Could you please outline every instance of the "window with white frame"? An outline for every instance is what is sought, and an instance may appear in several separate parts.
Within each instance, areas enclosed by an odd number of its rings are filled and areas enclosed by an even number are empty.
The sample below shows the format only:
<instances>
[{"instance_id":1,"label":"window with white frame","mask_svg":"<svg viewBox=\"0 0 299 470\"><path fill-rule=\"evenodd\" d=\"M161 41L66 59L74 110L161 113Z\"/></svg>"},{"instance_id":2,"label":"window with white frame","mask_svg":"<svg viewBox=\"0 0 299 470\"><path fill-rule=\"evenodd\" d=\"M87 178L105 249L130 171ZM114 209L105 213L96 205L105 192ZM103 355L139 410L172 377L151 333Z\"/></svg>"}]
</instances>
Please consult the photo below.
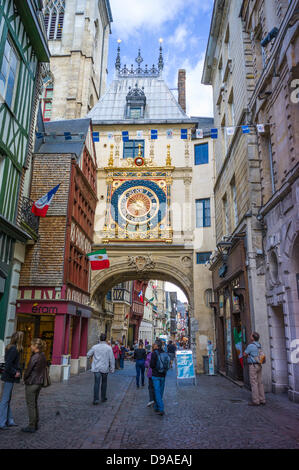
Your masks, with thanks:
<instances>
[{"instance_id":1,"label":"window with white frame","mask_svg":"<svg viewBox=\"0 0 299 470\"><path fill-rule=\"evenodd\" d=\"M65 0L46 0L43 12L44 14L45 29L46 29L48 40L61 40L63 28L65 7Z\"/></svg>"},{"instance_id":2,"label":"window with white frame","mask_svg":"<svg viewBox=\"0 0 299 470\"><path fill-rule=\"evenodd\" d=\"M11 109L14 103L19 69L20 61L19 57L13 45L12 41L10 37L8 37L5 44L0 71L0 93L7 104Z\"/></svg>"}]
</instances>

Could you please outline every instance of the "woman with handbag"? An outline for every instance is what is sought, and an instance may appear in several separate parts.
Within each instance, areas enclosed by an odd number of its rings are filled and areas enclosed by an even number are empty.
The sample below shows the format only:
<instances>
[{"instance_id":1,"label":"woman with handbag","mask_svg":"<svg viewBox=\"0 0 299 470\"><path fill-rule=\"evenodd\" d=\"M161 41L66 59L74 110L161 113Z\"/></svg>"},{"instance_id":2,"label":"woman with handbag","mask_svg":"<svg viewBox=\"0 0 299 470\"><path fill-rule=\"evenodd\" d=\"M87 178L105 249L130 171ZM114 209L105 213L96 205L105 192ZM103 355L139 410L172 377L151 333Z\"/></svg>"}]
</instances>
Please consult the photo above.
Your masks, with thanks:
<instances>
[{"instance_id":1,"label":"woman with handbag","mask_svg":"<svg viewBox=\"0 0 299 470\"><path fill-rule=\"evenodd\" d=\"M46 345L45 341L38 338L34 338L31 343L31 348L32 354L27 368L24 374L25 392L27 406L29 418L29 426L22 428L22 432L27 432L34 433L38 428L39 418L38 399L41 388L48 385L47 382L47 361L44 352Z\"/></svg>"},{"instance_id":2,"label":"woman with handbag","mask_svg":"<svg viewBox=\"0 0 299 470\"><path fill-rule=\"evenodd\" d=\"M19 330L12 335L10 343L5 350L5 361L4 370L2 374L1 379L4 383L2 398L0 404L0 430L6 430L13 426L17 426L14 421L12 414L10 405L14 383L20 382L21 371L19 364L20 354L23 348L22 346L24 333Z\"/></svg>"}]
</instances>

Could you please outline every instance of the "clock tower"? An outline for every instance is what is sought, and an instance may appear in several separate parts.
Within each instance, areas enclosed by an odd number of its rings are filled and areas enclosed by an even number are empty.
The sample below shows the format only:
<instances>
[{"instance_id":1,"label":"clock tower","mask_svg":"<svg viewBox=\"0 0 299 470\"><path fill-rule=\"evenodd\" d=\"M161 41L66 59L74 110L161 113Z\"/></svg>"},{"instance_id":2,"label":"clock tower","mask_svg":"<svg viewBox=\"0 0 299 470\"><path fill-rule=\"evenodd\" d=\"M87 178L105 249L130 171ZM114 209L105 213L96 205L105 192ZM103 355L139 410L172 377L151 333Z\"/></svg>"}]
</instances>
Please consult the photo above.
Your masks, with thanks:
<instances>
[{"instance_id":1,"label":"clock tower","mask_svg":"<svg viewBox=\"0 0 299 470\"><path fill-rule=\"evenodd\" d=\"M191 343L198 370L202 370L202 356L206 354L206 343L209 338L213 341L213 324L211 307L204 304L204 291L211 286L211 275L207 269L200 265L200 278L204 282L195 285L195 279L199 279L196 264L195 240L199 240L201 235L196 233L196 216L199 220L201 215L195 213L194 189L201 199L207 197L207 185L212 194L212 163L201 172L199 181L193 189L194 157L193 129L198 125L198 119L189 117L179 104L163 79L164 62L161 43L157 65L143 67L143 58L139 49L134 65L128 66L121 63L119 40L115 68L115 76L107 90L88 115L92 121L97 158L98 200L95 218L94 249L106 248L110 262L110 268L101 272L93 272L91 282L92 307L95 319L105 317L105 293L117 283L137 280L147 282L152 279L171 282L180 287L188 298L189 306ZM208 251L214 240L210 228L198 230L207 235L204 251Z\"/></svg>"}]
</instances>

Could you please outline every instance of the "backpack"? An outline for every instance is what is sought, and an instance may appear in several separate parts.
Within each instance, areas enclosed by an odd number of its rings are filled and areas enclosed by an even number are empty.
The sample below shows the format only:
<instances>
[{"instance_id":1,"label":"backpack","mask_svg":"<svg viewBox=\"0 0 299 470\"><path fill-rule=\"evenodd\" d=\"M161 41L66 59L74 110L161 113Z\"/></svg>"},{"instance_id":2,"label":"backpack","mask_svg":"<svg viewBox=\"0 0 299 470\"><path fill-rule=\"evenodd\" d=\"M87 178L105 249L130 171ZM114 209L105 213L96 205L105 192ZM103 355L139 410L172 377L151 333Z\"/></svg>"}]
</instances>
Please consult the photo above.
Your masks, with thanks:
<instances>
[{"instance_id":1,"label":"backpack","mask_svg":"<svg viewBox=\"0 0 299 470\"><path fill-rule=\"evenodd\" d=\"M157 361L156 368L159 373L166 373L170 366L170 359L168 353L167 353L163 351L160 353L159 354L157 350L156 352L157 356Z\"/></svg>"},{"instance_id":2,"label":"backpack","mask_svg":"<svg viewBox=\"0 0 299 470\"><path fill-rule=\"evenodd\" d=\"M258 356L255 356L254 359L256 362L257 363L261 365L265 363L266 361L266 356L264 352L261 347L262 346L257 346L257 344L255 343L258 348Z\"/></svg>"}]
</instances>

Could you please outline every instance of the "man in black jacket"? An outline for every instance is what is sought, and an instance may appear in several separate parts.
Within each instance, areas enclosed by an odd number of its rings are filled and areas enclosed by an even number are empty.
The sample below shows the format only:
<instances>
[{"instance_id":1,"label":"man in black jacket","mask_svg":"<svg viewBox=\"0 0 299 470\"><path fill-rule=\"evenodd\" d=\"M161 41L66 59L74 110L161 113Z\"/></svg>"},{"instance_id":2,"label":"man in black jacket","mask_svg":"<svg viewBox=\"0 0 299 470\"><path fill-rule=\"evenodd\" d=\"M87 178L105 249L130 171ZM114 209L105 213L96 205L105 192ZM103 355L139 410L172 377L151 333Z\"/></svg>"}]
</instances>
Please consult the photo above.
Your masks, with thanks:
<instances>
[{"instance_id":1,"label":"man in black jacket","mask_svg":"<svg viewBox=\"0 0 299 470\"><path fill-rule=\"evenodd\" d=\"M155 397L156 401L155 402L154 409L159 415L164 416L164 409L163 396L165 384L166 371L162 372L159 372L159 354L163 353L162 344L161 340L157 340L154 344L154 350L151 356L150 368L152 369L152 379L155 393Z\"/></svg>"}]
</instances>

